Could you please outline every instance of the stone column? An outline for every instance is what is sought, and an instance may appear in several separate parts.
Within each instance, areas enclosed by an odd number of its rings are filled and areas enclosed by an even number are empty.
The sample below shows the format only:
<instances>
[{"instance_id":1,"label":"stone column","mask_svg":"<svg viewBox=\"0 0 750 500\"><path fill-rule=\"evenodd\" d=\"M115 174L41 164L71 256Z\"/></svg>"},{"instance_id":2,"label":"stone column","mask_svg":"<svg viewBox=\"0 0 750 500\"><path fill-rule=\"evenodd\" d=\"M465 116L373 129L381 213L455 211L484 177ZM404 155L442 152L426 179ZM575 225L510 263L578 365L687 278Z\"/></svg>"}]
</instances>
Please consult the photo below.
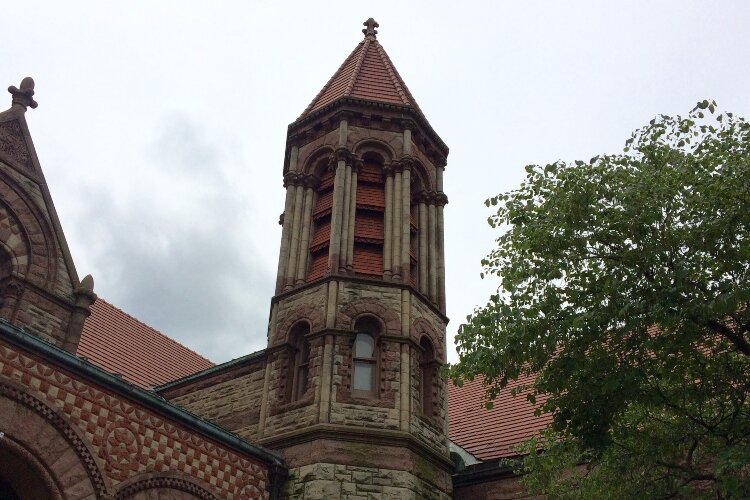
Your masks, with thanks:
<instances>
[{"instance_id":1,"label":"stone column","mask_svg":"<svg viewBox=\"0 0 750 500\"><path fill-rule=\"evenodd\" d=\"M410 204L411 199L410 194L410 187L411 181L410 176L411 164L407 161L403 162L401 201L402 210L401 247L401 254L400 258L402 282L409 284L410 280L410 246L411 226L410 222L411 216Z\"/></svg>"},{"instance_id":2,"label":"stone column","mask_svg":"<svg viewBox=\"0 0 750 500\"><path fill-rule=\"evenodd\" d=\"M357 193L358 171L359 165L356 164L352 166L350 191L349 226L349 239L346 245L347 249L346 270L349 272L353 272L353 255L355 232Z\"/></svg>"},{"instance_id":3,"label":"stone column","mask_svg":"<svg viewBox=\"0 0 750 500\"><path fill-rule=\"evenodd\" d=\"M289 253L289 257L287 267L285 289L291 289L294 285L297 268L297 262L299 254L299 247L303 204L304 186L299 182L295 189L294 215L291 232L291 241Z\"/></svg>"},{"instance_id":4,"label":"stone column","mask_svg":"<svg viewBox=\"0 0 750 500\"><path fill-rule=\"evenodd\" d=\"M401 281L401 254L402 226L403 222L402 211L402 173L400 167L395 171L393 190L393 203L394 207L393 216L392 229L393 241L392 239L391 266L393 279L397 281Z\"/></svg>"},{"instance_id":5,"label":"stone column","mask_svg":"<svg viewBox=\"0 0 750 500\"><path fill-rule=\"evenodd\" d=\"M334 336L330 334L326 334L324 340L320 378L320 388L318 392L319 413L318 417L318 421L326 424L329 420L331 397L331 391L332 369Z\"/></svg>"},{"instance_id":6,"label":"stone column","mask_svg":"<svg viewBox=\"0 0 750 500\"><path fill-rule=\"evenodd\" d=\"M444 167L438 166L436 169L436 186L438 194L436 198L437 208L437 247L438 269L438 302L441 312L446 313L445 270L444 237L444 223L443 210L448 201L447 197L443 191L443 177Z\"/></svg>"},{"instance_id":7,"label":"stone column","mask_svg":"<svg viewBox=\"0 0 750 500\"><path fill-rule=\"evenodd\" d=\"M309 250L310 235L312 222L312 208L315 195L315 191L308 181L308 185L305 190L305 197L304 208L302 214L302 231L299 249L299 256L297 268L296 284L302 284L306 280Z\"/></svg>"},{"instance_id":8,"label":"stone column","mask_svg":"<svg viewBox=\"0 0 750 500\"><path fill-rule=\"evenodd\" d=\"M419 291L425 295L428 295L428 237L429 233L428 228L428 223L427 206L422 195L419 204L419 227L418 231L419 241L419 253L418 257L419 273Z\"/></svg>"},{"instance_id":9,"label":"stone column","mask_svg":"<svg viewBox=\"0 0 750 500\"><path fill-rule=\"evenodd\" d=\"M326 323L325 325L327 329L331 329L335 327L336 319L338 296L338 281L330 281L327 286L326 316Z\"/></svg>"},{"instance_id":10,"label":"stone column","mask_svg":"<svg viewBox=\"0 0 750 500\"><path fill-rule=\"evenodd\" d=\"M286 272L289 254L289 250L291 233L291 228L293 221L294 200L296 191L294 184L296 181L296 175L292 173L287 173L284 178L284 185L286 189L286 196L283 217L282 231L277 274L276 291L277 294L283 290L286 280Z\"/></svg>"},{"instance_id":11,"label":"stone column","mask_svg":"<svg viewBox=\"0 0 750 500\"><path fill-rule=\"evenodd\" d=\"M401 363L400 378L400 430L408 432L410 427L410 406L411 402L410 379L410 348L408 343L402 343L401 348L400 358Z\"/></svg>"},{"instance_id":12,"label":"stone column","mask_svg":"<svg viewBox=\"0 0 750 500\"><path fill-rule=\"evenodd\" d=\"M438 302L441 312L445 313L446 309L445 288L445 267L444 244L444 225L443 212L444 206L447 202L447 197L442 193L438 193L436 221L437 227L437 269L438 285Z\"/></svg>"},{"instance_id":13,"label":"stone column","mask_svg":"<svg viewBox=\"0 0 750 500\"><path fill-rule=\"evenodd\" d=\"M429 265L429 297L433 302L437 302L438 271L437 266L437 230L436 213L434 201L430 200L428 207L429 247L428 245Z\"/></svg>"},{"instance_id":14,"label":"stone column","mask_svg":"<svg viewBox=\"0 0 750 500\"><path fill-rule=\"evenodd\" d=\"M339 262L339 271L343 273L346 272L346 265L349 252L348 250L350 217L349 217L351 206L351 186L352 168L351 164L347 164L345 168L344 184L345 188L343 199L342 212L341 248Z\"/></svg>"},{"instance_id":15,"label":"stone column","mask_svg":"<svg viewBox=\"0 0 750 500\"><path fill-rule=\"evenodd\" d=\"M393 173L390 167L384 168L385 180L385 202L384 225L384 252L383 273L385 279L389 279L392 274L392 226L394 206L393 205Z\"/></svg>"},{"instance_id":16,"label":"stone column","mask_svg":"<svg viewBox=\"0 0 750 500\"><path fill-rule=\"evenodd\" d=\"M401 356L400 385L399 389L400 397L400 427L402 431L408 431L410 427L411 405L411 369L410 348L408 343L405 342L401 344ZM410 316L411 306L409 289L402 290L401 305L401 336L408 339L410 336Z\"/></svg>"},{"instance_id":17,"label":"stone column","mask_svg":"<svg viewBox=\"0 0 750 500\"><path fill-rule=\"evenodd\" d=\"M344 184L346 175L346 158L349 152L344 149L339 149L336 153L338 159L334 182L331 222L331 228L329 252L329 263L328 261L329 272L335 273L338 268L341 248L342 217L344 198L344 192L347 190Z\"/></svg>"}]
</instances>

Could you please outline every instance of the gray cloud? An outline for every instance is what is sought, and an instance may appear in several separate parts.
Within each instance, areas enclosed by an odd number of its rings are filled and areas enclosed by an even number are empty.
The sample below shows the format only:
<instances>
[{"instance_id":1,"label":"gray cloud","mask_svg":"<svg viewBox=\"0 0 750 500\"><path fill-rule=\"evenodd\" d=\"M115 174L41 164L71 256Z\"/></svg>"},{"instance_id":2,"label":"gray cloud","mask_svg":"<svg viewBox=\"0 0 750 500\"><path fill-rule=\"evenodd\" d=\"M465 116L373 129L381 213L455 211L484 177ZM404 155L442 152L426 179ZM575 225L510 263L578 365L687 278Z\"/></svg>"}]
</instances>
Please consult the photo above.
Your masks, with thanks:
<instances>
[{"instance_id":1,"label":"gray cloud","mask_svg":"<svg viewBox=\"0 0 750 500\"><path fill-rule=\"evenodd\" d=\"M84 219L96 222L89 227L89 238L95 240L91 253L103 275L96 277L102 297L126 311L137 311L139 319L175 338L215 361L222 361L265 346L266 323L273 276L263 260L253 259L256 240L252 234L252 228L243 223L244 216L251 208L241 196L228 175L241 164L221 149L209 134L186 115L172 115L167 118L159 136L145 148L144 164L133 168L132 174L139 177L125 205L116 203L115 185L93 187Z\"/></svg>"}]
</instances>

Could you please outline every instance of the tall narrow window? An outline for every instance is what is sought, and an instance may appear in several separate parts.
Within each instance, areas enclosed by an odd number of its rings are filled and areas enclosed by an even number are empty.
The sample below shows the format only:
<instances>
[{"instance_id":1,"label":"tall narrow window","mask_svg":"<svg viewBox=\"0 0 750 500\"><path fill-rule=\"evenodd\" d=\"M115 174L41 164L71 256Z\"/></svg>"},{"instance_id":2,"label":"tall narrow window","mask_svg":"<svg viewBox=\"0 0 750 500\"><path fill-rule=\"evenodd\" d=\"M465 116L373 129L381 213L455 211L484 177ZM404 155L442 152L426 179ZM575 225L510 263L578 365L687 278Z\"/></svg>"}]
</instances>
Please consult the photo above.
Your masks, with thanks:
<instances>
[{"instance_id":1,"label":"tall narrow window","mask_svg":"<svg viewBox=\"0 0 750 500\"><path fill-rule=\"evenodd\" d=\"M358 392L363 395L373 395L376 393L377 367L377 335L380 329L377 321L372 318L362 318L356 322L355 329L356 333L353 351L353 362L352 385L353 391Z\"/></svg>"},{"instance_id":2,"label":"tall narrow window","mask_svg":"<svg viewBox=\"0 0 750 500\"><path fill-rule=\"evenodd\" d=\"M324 276L327 270L328 260L328 254L330 243L331 220L334 180L334 171L326 168L320 176L320 181L317 189L314 207L312 213L312 219L313 225L310 240L310 252L309 267L307 273L307 280L310 281Z\"/></svg>"},{"instance_id":3,"label":"tall narrow window","mask_svg":"<svg viewBox=\"0 0 750 500\"><path fill-rule=\"evenodd\" d=\"M353 266L355 274L365 276L382 277L383 267L384 219L385 201L383 173L383 162L378 156L371 153L366 153L363 158L364 162L358 171L357 185L353 257Z\"/></svg>"},{"instance_id":4,"label":"tall narrow window","mask_svg":"<svg viewBox=\"0 0 750 500\"><path fill-rule=\"evenodd\" d=\"M309 380L310 346L309 342L306 337L309 332L309 326L305 323L300 323L292 330L291 339L294 352L293 357L291 380L291 392L290 396L292 401L301 399L308 390Z\"/></svg>"},{"instance_id":5,"label":"tall narrow window","mask_svg":"<svg viewBox=\"0 0 750 500\"><path fill-rule=\"evenodd\" d=\"M421 380L420 389L421 387L421 395L422 413L427 416L433 416L433 404L434 372L436 367L434 347L427 337L423 337L420 342L420 346L422 349L422 359L420 364Z\"/></svg>"}]
</instances>

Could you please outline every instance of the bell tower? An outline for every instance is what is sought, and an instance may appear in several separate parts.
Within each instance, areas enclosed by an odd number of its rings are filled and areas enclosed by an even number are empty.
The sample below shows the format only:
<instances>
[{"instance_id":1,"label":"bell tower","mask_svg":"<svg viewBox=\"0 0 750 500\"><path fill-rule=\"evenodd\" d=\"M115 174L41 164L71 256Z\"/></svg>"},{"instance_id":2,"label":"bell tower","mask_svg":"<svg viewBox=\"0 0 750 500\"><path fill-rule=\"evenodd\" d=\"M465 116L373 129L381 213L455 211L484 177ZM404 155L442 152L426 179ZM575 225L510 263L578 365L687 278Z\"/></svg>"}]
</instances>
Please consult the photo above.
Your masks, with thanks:
<instances>
[{"instance_id":1,"label":"bell tower","mask_svg":"<svg viewBox=\"0 0 750 500\"><path fill-rule=\"evenodd\" d=\"M282 452L291 469L286 494L298 498L338 498L381 491L385 498L451 498L451 466L447 445L447 390L438 370L445 361L445 291L443 237L443 207L447 202L442 183L448 148L435 133L376 37L378 24L371 18L364 23L364 37L300 116L288 127L283 173L286 194L276 287L270 314L264 394L258 430L259 442Z\"/></svg>"}]
</instances>

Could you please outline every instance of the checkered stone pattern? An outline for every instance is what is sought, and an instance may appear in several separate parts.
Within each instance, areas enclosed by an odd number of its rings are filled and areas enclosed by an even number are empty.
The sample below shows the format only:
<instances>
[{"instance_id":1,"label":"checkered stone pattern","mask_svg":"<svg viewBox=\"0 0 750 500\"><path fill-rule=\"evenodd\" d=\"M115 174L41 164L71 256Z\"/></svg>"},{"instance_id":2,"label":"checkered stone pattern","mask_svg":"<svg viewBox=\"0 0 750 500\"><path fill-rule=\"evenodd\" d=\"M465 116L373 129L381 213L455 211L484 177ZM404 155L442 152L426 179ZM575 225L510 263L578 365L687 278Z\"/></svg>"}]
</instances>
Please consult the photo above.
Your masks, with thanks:
<instances>
[{"instance_id":1,"label":"checkered stone pattern","mask_svg":"<svg viewBox=\"0 0 750 500\"><path fill-rule=\"evenodd\" d=\"M265 466L250 457L241 456L141 406L84 381L45 361L0 341L0 383L7 381L16 386L22 386L28 394L52 408L76 430L91 451L101 472L116 491L120 483L143 473L181 473L197 482L220 498L235 499L268 499L268 472Z\"/></svg>"}]
</instances>

